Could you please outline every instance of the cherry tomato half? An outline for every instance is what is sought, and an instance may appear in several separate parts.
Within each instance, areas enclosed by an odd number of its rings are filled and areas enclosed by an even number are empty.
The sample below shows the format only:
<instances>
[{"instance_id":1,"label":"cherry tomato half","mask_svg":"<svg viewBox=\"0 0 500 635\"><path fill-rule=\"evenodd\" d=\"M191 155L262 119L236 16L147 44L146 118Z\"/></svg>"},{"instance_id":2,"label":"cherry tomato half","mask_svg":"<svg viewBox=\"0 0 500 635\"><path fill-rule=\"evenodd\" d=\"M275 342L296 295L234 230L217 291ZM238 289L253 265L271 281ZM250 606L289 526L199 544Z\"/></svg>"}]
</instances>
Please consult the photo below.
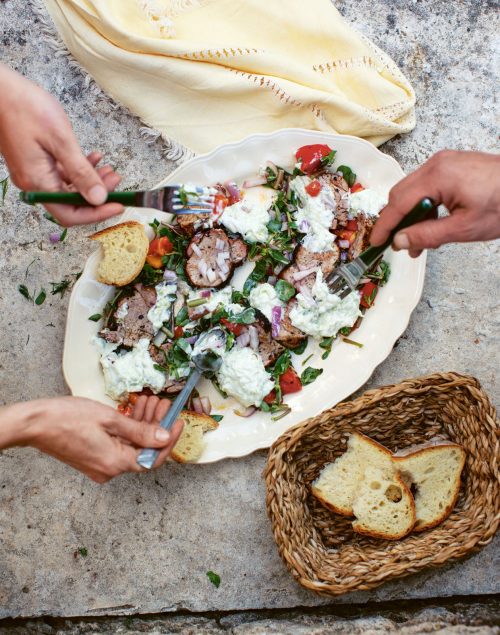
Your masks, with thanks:
<instances>
[{"instance_id":1,"label":"cherry tomato half","mask_svg":"<svg viewBox=\"0 0 500 635\"><path fill-rule=\"evenodd\" d=\"M360 305L365 308L370 308L374 303L376 296L378 292L378 287L375 283L370 281L364 284L360 291L361 297Z\"/></svg>"},{"instance_id":2,"label":"cherry tomato half","mask_svg":"<svg viewBox=\"0 0 500 635\"><path fill-rule=\"evenodd\" d=\"M295 155L297 160L302 162L301 163L300 169L304 172L308 174L313 172L319 168L322 158L329 155L333 150L328 145L320 144L309 145L303 146L297 150Z\"/></svg>"},{"instance_id":3,"label":"cherry tomato half","mask_svg":"<svg viewBox=\"0 0 500 635\"><path fill-rule=\"evenodd\" d=\"M243 330L243 325L239 324L235 324L224 318L221 318L220 323L223 325L232 333L237 337L237 336L242 335L241 334Z\"/></svg>"},{"instance_id":4,"label":"cherry tomato half","mask_svg":"<svg viewBox=\"0 0 500 635\"><path fill-rule=\"evenodd\" d=\"M357 182L350 188L351 192L351 193L355 193L361 191L365 189L359 182Z\"/></svg>"},{"instance_id":5,"label":"cherry tomato half","mask_svg":"<svg viewBox=\"0 0 500 635\"><path fill-rule=\"evenodd\" d=\"M318 196L321 190L321 183L316 179L312 181L305 187L306 192L311 196L313 197Z\"/></svg>"},{"instance_id":6,"label":"cherry tomato half","mask_svg":"<svg viewBox=\"0 0 500 635\"><path fill-rule=\"evenodd\" d=\"M263 401L268 404L270 405L274 403L276 399L276 392L273 388L273 390L271 390L269 394L265 397Z\"/></svg>"},{"instance_id":7,"label":"cherry tomato half","mask_svg":"<svg viewBox=\"0 0 500 635\"><path fill-rule=\"evenodd\" d=\"M279 378L280 387L283 395L297 392L302 389L302 385L299 377L293 368L289 367Z\"/></svg>"}]
</instances>

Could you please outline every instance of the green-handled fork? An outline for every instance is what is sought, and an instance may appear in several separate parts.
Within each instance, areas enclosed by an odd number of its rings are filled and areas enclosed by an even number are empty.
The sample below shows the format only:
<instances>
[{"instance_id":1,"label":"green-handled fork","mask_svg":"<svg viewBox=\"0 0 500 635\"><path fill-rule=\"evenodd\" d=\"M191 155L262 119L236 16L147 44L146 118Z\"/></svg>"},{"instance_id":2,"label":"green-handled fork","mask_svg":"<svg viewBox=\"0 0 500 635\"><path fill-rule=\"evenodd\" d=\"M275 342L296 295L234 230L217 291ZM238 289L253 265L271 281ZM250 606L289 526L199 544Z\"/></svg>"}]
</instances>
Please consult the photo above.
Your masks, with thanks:
<instances>
[{"instance_id":1,"label":"green-handled fork","mask_svg":"<svg viewBox=\"0 0 500 635\"><path fill-rule=\"evenodd\" d=\"M204 187L182 184L177 184L150 191L125 191L109 192L105 202L117 202L126 206L151 208L177 215L209 212L214 209L214 199L217 189L208 186ZM63 204L81 206L89 206L89 204L81 194L73 192L29 192L22 191L19 198L27 204L48 203Z\"/></svg>"}]
</instances>

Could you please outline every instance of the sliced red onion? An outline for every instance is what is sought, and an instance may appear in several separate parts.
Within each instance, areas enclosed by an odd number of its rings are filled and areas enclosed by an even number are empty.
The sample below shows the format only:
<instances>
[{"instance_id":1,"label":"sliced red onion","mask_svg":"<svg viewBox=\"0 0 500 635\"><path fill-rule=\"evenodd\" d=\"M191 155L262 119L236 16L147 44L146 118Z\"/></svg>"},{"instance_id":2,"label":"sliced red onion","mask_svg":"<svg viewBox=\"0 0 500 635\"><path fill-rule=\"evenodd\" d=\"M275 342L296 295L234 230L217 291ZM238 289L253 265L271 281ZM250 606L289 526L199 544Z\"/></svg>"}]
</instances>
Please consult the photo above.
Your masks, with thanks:
<instances>
[{"instance_id":1,"label":"sliced red onion","mask_svg":"<svg viewBox=\"0 0 500 635\"><path fill-rule=\"evenodd\" d=\"M211 295L211 291L207 289L205 289L200 292L200 297L207 298L209 298Z\"/></svg>"},{"instance_id":2,"label":"sliced red onion","mask_svg":"<svg viewBox=\"0 0 500 635\"><path fill-rule=\"evenodd\" d=\"M248 328L250 346L253 350L257 350L259 346L259 339L258 332L255 326L251 325Z\"/></svg>"},{"instance_id":3,"label":"sliced red onion","mask_svg":"<svg viewBox=\"0 0 500 635\"><path fill-rule=\"evenodd\" d=\"M350 245L349 241L347 240L339 240L338 244L341 249L348 249Z\"/></svg>"},{"instance_id":4,"label":"sliced red onion","mask_svg":"<svg viewBox=\"0 0 500 635\"><path fill-rule=\"evenodd\" d=\"M190 248L191 246L192 251L200 258L202 258L202 253L199 247L195 243L191 243Z\"/></svg>"},{"instance_id":5,"label":"sliced red onion","mask_svg":"<svg viewBox=\"0 0 500 635\"><path fill-rule=\"evenodd\" d=\"M305 233L307 233L310 228L310 224L307 219L303 219L299 224L299 228L300 232Z\"/></svg>"},{"instance_id":6,"label":"sliced red onion","mask_svg":"<svg viewBox=\"0 0 500 635\"><path fill-rule=\"evenodd\" d=\"M61 232L51 232L49 235L49 239L52 244L56 244L56 243L60 242L61 234Z\"/></svg>"},{"instance_id":7,"label":"sliced red onion","mask_svg":"<svg viewBox=\"0 0 500 635\"><path fill-rule=\"evenodd\" d=\"M277 281L277 277L273 275L274 276L270 276L267 281L271 286L273 286L275 285Z\"/></svg>"},{"instance_id":8,"label":"sliced red onion","mask_svg":"<svg viewBox=\"0 0 500 635\"><path fill-rule=\"evenodd\" d=\"M340 259L343 263L344 262L347 260L347 252L345 251L341 251L340 255Z\"/></svg>"},{"instance_id":9,"label":"sliced red onion","mask_svg":"<svg viewBox=\"0 0 500 635\"><path fill-rule=\"evenodd\" d=\"M318 270L315 268L310 268L300 271L296 272L292 274L292 278L296 281L300 281Z\"/></svg>"},{"instance_id":10,"label":"sliced red onion","mask_svg":"<svg viewBox=\"0 0 500 635\"><path fill-rule=\"evenodd\" d=\"M264 176L257 176L246 180L243 183L243 188L250 188L262 185L265 185L267 182L267 178Z\"/></svg>"},{"instance_id":11,"label":"sliced red onion","mask_svg":"<svg viewBox=\"0 0 500 635\"><path fill-rule=\"evenodd\" d=\"M192 406L194 410L197 414L204 414L202 403L200 398L198 397L193 397L192 400Z\"/></svg>"},{"instance_id":12,"label":"sliced red onion","mask_svg":"<svg viewBox=\"0 0 500 635\"><path fill-rule=\"evenodd\" d=\"M164 343L167 338L167 336L161 329L156 335L153 340L154 345L159 347L160 346Z\"/></svg>"},{"instance_id":13,"label":"sliced red onion","mask_svg":"<svg viewBox=\"0 0 500 635\"><path fill-rule=\"evenodd\" d=\"M238 201L240 198L240 192L235 182L224 182L224 186L233 201Z\"/></svg>"},{"instance_id":14,"label":"sliced red onion","mask_svg":"<svg viewBox=\"0 0 500 635\"><path fill-rule=\"evenodd\" d=\"M282 224L281 229L282 231L286 231L288 228L288 223L289 222L285 221Z\"/></svg>"},{"instance_id":15,"label":"sliced red onion","mask_svg":"<svg viewBox=\"0 0 500 635\"><path fill-rule=\"evenodd\" d=\"M217 276L216 274L211 268L207 268L206 275L207 278L210 283L214 283L217 278Z\"/></svg>"},{"instance_id":16,"label":"sliced red onion","mask_svg":"<svg viewBox=\"0 0 500 635\"><path fill-rule=\"evenodd\" d=\"M177 275L175 271L170 270L166 269L164 272L163 277L164 280L170 282L175 282L177 279Z\"/></svg>"},{"instance_id":17,"label":"sliced red onion","mask_svg":"<svg viewBox=\"0 0 500 635\"><path fill-rule=\"evenodd\" d=\"M209 415L210 415L212 408L212 406L209 398L210 397L204 396L200 398L201 403L204 414Z\"/></svg>"},{"instance_id":18,"label":"sliced red onion","mask_svg":"<svg viewBox=\"0 0 500 635\"><path fill-rule=\"evenodd\" d=\"M242 348L244 348L249 345L250 341L250 337L249 332L246 330L239 335L236 339L237 344Z\"/></svg>"},{"instance_id":19,"label":"sliced red onion","mask_svg":"<svg viewBox=\"0 0 500 635\"><path fill-rule=\"evenodd\" d=\"M204 277L206 276L208 268L208 265L205 260L201 259L197 264L198 269L201 275Z\"/></svg>"},{"instance_id":20,"label":"sliced red onion","mask_svg":"<svg viewBox=\"0 0 500 635\"><path fill-rule=\"evenodd\" d=\"M243 411L237 410L232 411L238 416L246 418L250 416L256 412L257 408L254 406L250 406Z\"/></svg>"},{"instance_id":21,"label":"sliced red onion","mask_svg":"<svg viewBox=\"0 0 500 635\"><path fill-rule=\"evenodd\" d=\"M271 313L272 321L271 319L272 333L273 338L279 336L281 317L282 319L282 310L281 306L273 306Z\"/></svg>"},{"instance_id":22,"label":"sliced red onion","mask_svg":"<svg viewBox=\"0 0 500 635\"><path fill-rule=\"evenodd\" d=\"M193 335L188 338L186 338L186 341L192 346L194 345L198 338L198 336L197 335Z\"/></svg>"}]
</instances>

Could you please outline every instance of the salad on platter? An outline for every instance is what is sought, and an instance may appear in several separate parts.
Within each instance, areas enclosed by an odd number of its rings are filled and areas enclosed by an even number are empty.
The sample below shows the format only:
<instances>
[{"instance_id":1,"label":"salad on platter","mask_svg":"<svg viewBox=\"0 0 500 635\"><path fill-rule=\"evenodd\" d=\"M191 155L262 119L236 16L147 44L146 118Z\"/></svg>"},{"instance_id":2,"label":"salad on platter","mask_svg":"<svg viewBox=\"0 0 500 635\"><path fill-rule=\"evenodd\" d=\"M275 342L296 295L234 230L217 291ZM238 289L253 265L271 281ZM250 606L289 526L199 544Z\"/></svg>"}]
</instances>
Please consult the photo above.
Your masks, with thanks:
<instances>
[{"instance_id":1,"label":"salad on platter","mask_svg":"<svg viewBox=\"0 0 500 635\"><path fill-rule=\"evenodd\" d=\"M311 340L326 359L337 337L354 346L364 345L351 337L367 310L373 306L378 291L388 280L390 266L382 259L376 262L355 291L342 300L328 290L327 278L340 263L352 261L368 246L370 232L379 213L386 203L385 195L363 187L350 167L336 164L336 152L324 143L300 147L286 167L267 162L257 175L237 184L233 182L217 183L213 212L179 215L167 224L156 220L150 224L154 232L142 270L129 284L119 287L101 315L90 317L104 320L97 339L106 392L126 413L140 392L172 398L181 390L191 371L193 350L200 335L218 326L228 335L220 369L209 378L222 396L233 396L241 405L234 412L244 418L261 409L276 420L291 412L285 397L312 382L324 371L296 361ZM188 408L221 419L212 409L210 399L194 390ZM188 184L184 186L185 195L194 196Z\"/></svg>"}]
</instances>

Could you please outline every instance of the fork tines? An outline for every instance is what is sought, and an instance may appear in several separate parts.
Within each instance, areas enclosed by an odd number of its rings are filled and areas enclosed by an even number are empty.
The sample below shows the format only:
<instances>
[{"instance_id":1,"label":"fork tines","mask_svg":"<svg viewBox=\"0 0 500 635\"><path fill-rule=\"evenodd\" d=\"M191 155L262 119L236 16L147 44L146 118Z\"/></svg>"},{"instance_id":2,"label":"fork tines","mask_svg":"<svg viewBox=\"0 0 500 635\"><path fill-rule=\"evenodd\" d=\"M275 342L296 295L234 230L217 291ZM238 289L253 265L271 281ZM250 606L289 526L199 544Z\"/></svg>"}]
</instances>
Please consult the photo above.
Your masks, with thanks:
<instances>
[{"instance_id":1,"label":"fork tines","mask_svg":"<svg viewBox=\"0 0 500 635\"><path fill-rule=\"evenodd\" d=\"M172 198L172 209L175 210L187 209L192 210L202 210L211 211L214 206L217 189L209 186L203 187L186 184L180 184L175 186Z\"/></svg>"}]
</instances>

